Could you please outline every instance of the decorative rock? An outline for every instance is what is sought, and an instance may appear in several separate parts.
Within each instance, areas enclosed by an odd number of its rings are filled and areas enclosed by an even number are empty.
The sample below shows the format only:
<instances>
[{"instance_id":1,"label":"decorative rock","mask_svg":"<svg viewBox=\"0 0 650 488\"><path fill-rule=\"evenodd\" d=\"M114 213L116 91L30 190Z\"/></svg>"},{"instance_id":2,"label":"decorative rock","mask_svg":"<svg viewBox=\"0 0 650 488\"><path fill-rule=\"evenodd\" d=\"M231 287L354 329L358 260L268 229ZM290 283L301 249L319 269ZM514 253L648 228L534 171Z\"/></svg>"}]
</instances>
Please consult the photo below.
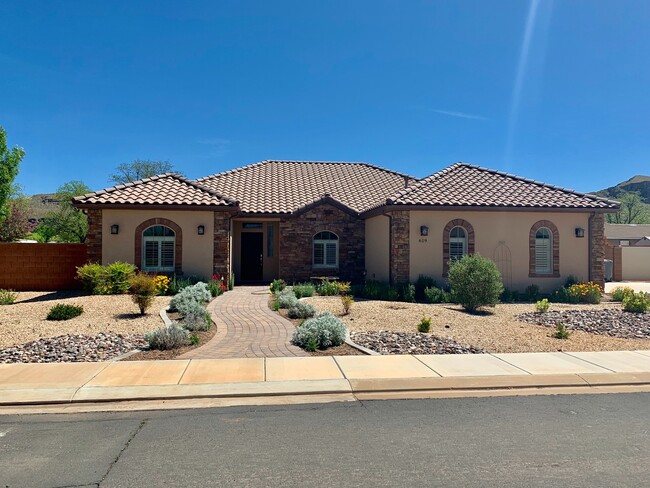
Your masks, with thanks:
<instances>
[{"instance_id":1,"label":"decorative rock","mask_svg":"<svg viewBox=\"0 0 650 488\"><path fill-rule=\"evenodd\" d=\"M147 343L142 336L134 335L106 333L101 333L96 336L78 335L64 335L56 337L45 338L0 350L0 363L17 363L87 362L105 361L135 349L147 347Z\"/></svg>"},{"instance_id":2,"label":"decorative rock","mask_svg":"<svg viewBox=\"0 0 650 488\"><path fill-rule=\"evenodd\" d=\"M466 346L448 338L443 338L424 333L389 332L383 331L373 332L354 333L351 337L352 341L359 345L375 351L383 355L390 354L463 354L484 353L482 349L472 346Z\"/></svg>"},{"instance_id":3,"label":"decorative rock","mask_svg":"<svg viewBox=\"0 0 650 488\"><path fill-rule=\"evenodd\" d=\"M632 313L617 309L600 309L598 310L564 310L541 313L530 312L518 315L516 319L532 324L547 327L554 327L559 323L564 323L568 330L578 330L599 335L607 335L613 337L632 339L643 338L650 338L650 313Z\"/></svg>"}]
</instances>

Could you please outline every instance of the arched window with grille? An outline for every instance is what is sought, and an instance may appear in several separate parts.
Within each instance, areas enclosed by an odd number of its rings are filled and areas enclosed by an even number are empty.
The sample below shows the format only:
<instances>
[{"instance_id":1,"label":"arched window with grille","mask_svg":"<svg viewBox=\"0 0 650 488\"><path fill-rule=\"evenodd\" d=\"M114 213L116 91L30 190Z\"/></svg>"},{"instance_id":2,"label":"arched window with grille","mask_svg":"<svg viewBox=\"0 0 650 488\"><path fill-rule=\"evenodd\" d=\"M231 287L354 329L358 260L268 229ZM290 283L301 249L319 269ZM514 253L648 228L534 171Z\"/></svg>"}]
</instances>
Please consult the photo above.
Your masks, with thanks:
<instances>
[{"instance_id":1,"label":"arched window with grille","mask_svg":"<svg viewBox=\"0 0 650 488\"><path fill-rule=\"evenodd\" d=\"M543 227L536 231L535 240L535 272L541 274L547 274L552 272L552 235L550 229Z\"/></svg>"},{"instance_id":2,"label":"arched window with grille","mask_svg":"<svg viewBox=\"0 0 650 488\"><path fill-rule=\"evenodd\" d=\"M447 223L443 230L443 251L442 255L443 261L443 276L447 276L449 269L449 263L462 258L465 255L472 255L475 251L475 235L473 227L470 222L463 219L455 219Z\"/></svg>"},{"instance_id":3,"label":"arched window with grille","mask_svg":"<svg viewBox=\"0 0 650 488\"><path fill-rule=\"evenodd\" d=\"M161 225L155 225L145 229L142 234L142 270L146 271L161 272L173 272L175 268L175 253L176 237L175 233L171 228Z\"/></svg>"},{"instance_id":4,"label":"arched window with grille","mask_svg":"<svg viewBox=\"0 0 650 488\"><path fill-rule=\"evenodd\" d=\"M457 226L452 228L450 232L449 243L449 257L451 261L460 259L467 254L467 233L465 229L461 226Z\"/></svg>"},{"instance_id":5,"label":"arched window with grille","mask_svg":"<svg viewBox=\"0 0 650 488\"><path fill-rule=\"evenodd\" d=\"M531 227L529 235L529 277L560 277L559 263L560 237L558 229L551 221L546 220L542 220L537 222Z\"/></svg>"},{"instance_id":6,"label":"arched window with grille","mask_svg":"<svg viewBox=\"0 0 650 488\"><path fill-rule=\"evenodd\" d=\"M339 239L337 235L329 231L322 231L314 235L313 240L313 267L318 268L334 268L338 267L339 251Z\"/></svg>"}]
</instances>

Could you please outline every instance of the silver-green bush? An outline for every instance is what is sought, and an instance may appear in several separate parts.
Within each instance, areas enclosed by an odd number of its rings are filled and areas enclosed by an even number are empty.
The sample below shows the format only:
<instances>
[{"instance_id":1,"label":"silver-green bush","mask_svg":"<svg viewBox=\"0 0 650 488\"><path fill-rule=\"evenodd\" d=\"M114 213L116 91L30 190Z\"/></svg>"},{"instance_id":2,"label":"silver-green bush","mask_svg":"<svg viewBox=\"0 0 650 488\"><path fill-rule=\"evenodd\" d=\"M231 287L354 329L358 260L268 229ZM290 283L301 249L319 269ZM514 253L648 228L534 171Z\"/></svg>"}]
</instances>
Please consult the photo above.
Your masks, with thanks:
<instances>
[{"instance_id":1,"label":"silver-green bush","mask_svg":"<svg viewBox=\"0 0 650 488\"><path fill-rule=\"evenodd\" d=\"M170 303L170 307L176 310L184 316L187 314L197 310L197 304L200 308L201 305L209 302L213 298L206 283L200 282L194 285L184 288L177 294L173 297Z\"/></svg>"},{"instance_id":2,"label":"silver-green bush","mask_svg":"<svg viewBox=\"0 0 650 488\"><path fill-rule=\"evenodd\" d=\"M329 347L341 345L345 341L346 333L346 329L344 323L329 312L323 312L314 317L307 320L297 327L293 335L292 343L303 348L314 346L320 349L325 349Z\"/></svg>"},{"instance_id":3,"label":"silver-green bush","mask_svg":"<svg viewBox=\"0 0 650 488\"><path fill-rule=\"evenodd\" d=\"M299 302L293 291L289 288L285 288L278 296L279 306L283 309L288 309L293 307Z\"/></svg>"},{"instance_id":4,"label":"silver-green bush","mask_svg":"<svg viewBox=\"0 0 650 488\"><path fill-rule=\"evenodd\" d=\"M300 301L298 301L294 306L288 309L288 314L289 318L296 319L304 319L309 318L314 316L316 312L314 307L310 304Z\"/></svg>"},{"instance_id":5,"label":"silver-green bush","mask_svg":"<svg viewBox=\"0 0 650 488\"><path fill-rule=\"evenodd\" d=\"M191 313L184 316L182 321L180 325L181 325L186 329L193 332L198 331L206 331L210 329L213 324L209 314L205 309L201 309L201 311L196 313Z\"/></svg>"},{"instance_id":6,"label":"silver-green bush","mask_svg":"<svg viewBox=\"0 0 650 488\"><path fill-rule=\"evenodd\" d=\"M155 330L145 335L144 338L148 343L150 349L161 350L167 350L181 347L187 344L188 340L188 332L177 324L172 322L172 325Z\"/></svg>"}]
</instances>

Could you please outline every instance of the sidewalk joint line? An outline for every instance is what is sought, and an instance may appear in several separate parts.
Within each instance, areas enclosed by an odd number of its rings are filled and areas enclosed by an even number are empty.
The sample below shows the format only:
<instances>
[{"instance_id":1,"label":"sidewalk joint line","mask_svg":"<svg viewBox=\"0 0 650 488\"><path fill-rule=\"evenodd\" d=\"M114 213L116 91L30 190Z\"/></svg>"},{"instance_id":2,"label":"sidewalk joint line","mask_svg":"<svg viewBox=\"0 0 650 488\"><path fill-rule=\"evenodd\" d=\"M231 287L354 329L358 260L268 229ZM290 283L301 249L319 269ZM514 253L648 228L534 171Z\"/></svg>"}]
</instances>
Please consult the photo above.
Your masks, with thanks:
<instances>
[{"instance_id":1,"label":"sidewalk joint line","mask_svg":"<svg viewBox=\"0 0 650 488\"><path fill-rule=\"evenodd\" d=\"M561 353L573 358L593 365L611 372L612 373L617 373L617 371L611 369L588 360L574 356L571 352L560 351Z\"/></svg>"},{"instance_id":2,"label":"sidewalk joint line","mask_svg":"<svg viewBox=\"0 0 650 488\"><path fill-rule=\"evenodd\" d=\"M175 384L179 385L183 378L193 359L188 359L186 366L183 371L179 378L177 383Z\"/></svg>"},{"instance_id":3,"label":"sidewalk joint line","mask_svg":"<svg viewBox=\"0 0 650 488\"><path fill-rule=\"evenodd\" d=\"M500 357L496 356L492 353L486 353L488 354L496 359L500 360L509 365L515 368L520 370L525 373L532 376L534 374L528 371L527 371L521 367L518 366Z\"/></svg>"},{"instance_id":4,"label":"sidewalk joint line","mask_svg":"<svg viewBox=\"0 0 650 488\"><path fill-rule=\"evenodd\" d=\"M432 371L440 377L444 377L443 375L435 370L430 366L425 363L416 356L411 354L410 356L414 358L426 367Z\"/></svg>"}]
</instances>

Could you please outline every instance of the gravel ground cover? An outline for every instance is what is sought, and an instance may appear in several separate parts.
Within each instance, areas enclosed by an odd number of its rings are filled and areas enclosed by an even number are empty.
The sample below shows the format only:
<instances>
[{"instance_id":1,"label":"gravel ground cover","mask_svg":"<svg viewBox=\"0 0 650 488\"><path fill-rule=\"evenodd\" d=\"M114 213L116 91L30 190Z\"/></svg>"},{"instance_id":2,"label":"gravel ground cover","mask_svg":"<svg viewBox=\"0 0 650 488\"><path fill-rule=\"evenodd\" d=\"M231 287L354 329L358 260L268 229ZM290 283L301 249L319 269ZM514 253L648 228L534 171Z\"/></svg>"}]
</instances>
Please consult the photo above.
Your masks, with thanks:
<instances>
[{"instance_id":1,"label":"gravel ground cover","mask_svg":"<svg viewBox=\"0 0 650 488\"><path fill-rule=\"evenodd\" d=\"M146 343L140 335L126 335L110 333L101 333L95 336L81 335L63 335L58 337L37 339L38 340L0 350L0 363L42 363L65 362L92 362L108 360L140 347L145 347Z\"/></svg>"},{"instance_id":2,"label":"gravel ground cover","mask_svg":"<svg viewBox=\"0 0 650 488\"><path fill-rule=\"evenodd\" d=\"M518 319L529 323L546 327L555 327L557 323L563 322L568 330L578 330L591 333L631 339L650 339L650 313L630 313L617 308L608 308L597 310L568 310L552 311L544 313L526 313L519 315Z\"/></svg>"},{"instance_id":3,"label":"gravel ground cover","mask_svg":"<svg viewBox=\"0 0 650 488\"><path fill-rule=\"evenodd\" d=\"M351 338L355 343L375 351L383 355L398 354L467 354L480 353L485 352L478 348L461 344L449 338L440 338L427 333L391 332L359 332L351 335Z\"/></svg>"},{"instance_id":4,"label":"gravel ground cover","mask_svg":"<svg viewBox=\"0 0 650 488\"><path fill-rule=\"evenodd\" d=\"M424 316L432 318L431 335L440 338L451 339L460 344L470 345L488 352L522 352L623 350L650 349L650 339L613 337L606 335L575 330L568 340L562 340L551 337L552 332L550 328L536 326L517 319L517 316L534 310L534 304L500 304L484 313L476 314L468 314L459 306L451 304L412 304L399 302L365 301L360 300L353 303L350 315L342 315L343 310L340 297L315 297L307 300L319 311L327 310L340 316L352 333L359 332L402 332L417 333L417 325ZM605 303L597 305L552 304L551 311L583 311L609 309L621 309L620 304L612 303Z\"/></svg>"},{"instance_id":5,"label":"gravel ground cover","mask_svg":"<svg viewBox=\"0 0 650 488\"><path fill-rule=\"evenodd\" d=\"M140 315L137 307L128 295L112 295L98 296L84 295L74 292L19 292L17 301L12 305L0 305L0 350L39 339L71 335L96 336L101 333L108 333L140 336L164 324L158 314L160 309L169 304L170 297L156 297L148 313L144 316ZM82 305L85 312L78 317L64 321L49 321L45 319L50 308L59 303Z\"/></svg>"}]
</instances>

